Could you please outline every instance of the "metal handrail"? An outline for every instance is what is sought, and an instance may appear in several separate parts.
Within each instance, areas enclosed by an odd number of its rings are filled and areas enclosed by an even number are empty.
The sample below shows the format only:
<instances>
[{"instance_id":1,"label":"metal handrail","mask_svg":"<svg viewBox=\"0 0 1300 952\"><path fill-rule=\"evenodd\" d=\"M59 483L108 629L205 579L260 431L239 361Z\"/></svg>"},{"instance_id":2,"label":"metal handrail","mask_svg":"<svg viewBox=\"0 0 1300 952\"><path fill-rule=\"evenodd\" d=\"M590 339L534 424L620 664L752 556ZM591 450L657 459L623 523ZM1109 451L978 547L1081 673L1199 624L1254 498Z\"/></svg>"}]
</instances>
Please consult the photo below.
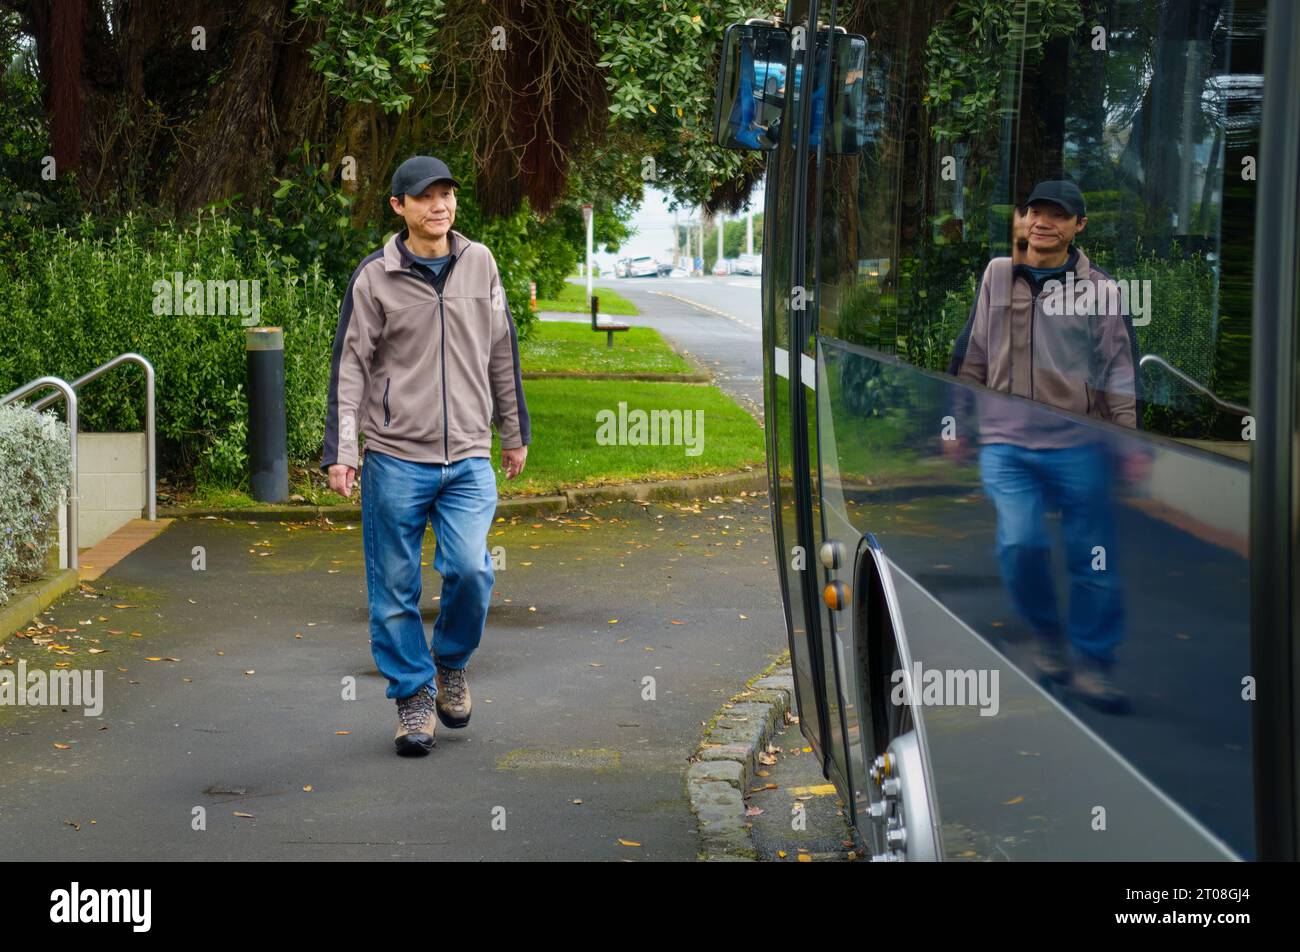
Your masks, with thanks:
<instances>
[{"instance_id":1,"label":"metal handrail","mask_svg":"<svg viewBox=\"0 0 1300 952\"><path fill-rule=\"evenodd\" d=\"M67 423L70 433L70 455L71 479L67 496L68 567L75 570L79 567L78 554L78 514L79 484L77 460L77 397L74 387L60 377L46 376L34 380L0 398L0 405L7 404L32 392L47 387L56 387L67 402Z\"/></svg>"},{"instance_id":2,"label":"metal handrail","mask_svg":"<svg viewBox=\"0 0 1300 952\"><path fill-rule=\"evenodd\" d=\"M1221 399L1206 387L1197 381L1170 364L1163 358L1154 354L1148 354L1141 357L1139 361L1139 367L1143 367L1150 363L1156 364L1187 385L1205 396L1222 409L1246 416L1251 415L1250 408Z\"/></svg>"},{"instance_id":3,"label":"metal handrail","mask_svg":"<svg viewBox=\"0 0 1300 952\"><path fill-rule=\"evenodd\" d=\"M156 521L156 448L155 375L153 365L145 357L133 352L128 352L119 355L71 382L71 386L74 390L125 362L136 362L144 369L146 385L146 479L149 491L147 509L147 519ZM31 409L38 411L58 400L60 394L51 394L32 405Z\"/></svg>"}]
</instances>

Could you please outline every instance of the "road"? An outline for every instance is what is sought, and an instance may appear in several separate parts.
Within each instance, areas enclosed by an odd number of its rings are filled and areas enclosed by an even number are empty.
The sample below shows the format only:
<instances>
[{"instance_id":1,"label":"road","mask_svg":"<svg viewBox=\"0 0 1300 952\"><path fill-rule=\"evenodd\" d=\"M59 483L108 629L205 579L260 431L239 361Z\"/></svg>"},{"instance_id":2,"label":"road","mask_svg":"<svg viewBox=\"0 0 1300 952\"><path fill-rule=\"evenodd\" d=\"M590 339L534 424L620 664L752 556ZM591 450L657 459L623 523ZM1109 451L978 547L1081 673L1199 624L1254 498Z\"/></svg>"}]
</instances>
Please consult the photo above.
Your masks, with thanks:
<instances>
[{"instance_id":1,"label":"road","mask_svg":"<svg viewBox=\"0 0 1300 952\"><path fill-rule=\"evenodd\" d=\"M643 313L637 317L619 319L635 325L658 329L678 350L686 352L716 375L718 386L761 421L762 411L761 290L758 277L729 276L723 277L618 279L611 277L597 278L597 286L607 286L634 303Z\"/></svg>"}]
</instances>

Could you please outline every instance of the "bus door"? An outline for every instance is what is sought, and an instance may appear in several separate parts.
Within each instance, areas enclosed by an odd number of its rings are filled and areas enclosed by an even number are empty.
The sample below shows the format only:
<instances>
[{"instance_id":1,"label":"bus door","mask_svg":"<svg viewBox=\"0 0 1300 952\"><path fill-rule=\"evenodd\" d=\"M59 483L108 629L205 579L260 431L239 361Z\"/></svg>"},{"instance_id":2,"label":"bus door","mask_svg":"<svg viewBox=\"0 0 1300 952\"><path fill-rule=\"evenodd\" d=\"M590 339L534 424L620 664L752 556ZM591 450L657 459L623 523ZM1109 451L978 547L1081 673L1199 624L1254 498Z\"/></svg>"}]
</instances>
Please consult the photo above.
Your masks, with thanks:
<instances>
[{"instance_id":1,"label":"bus door","mask_svg":"<svg viewBox=\"0 0 1300 952\"><path fill-rule=\"evenodd\" d=\"M814 250L806 240L815 217L818 150L845 148L846 125L828 121L842 107L830 78L831 60L852 62L851 55L828 57L832 41L865 50L865 40L822 28L814 35L808 24L823 21L828 4L807 0L792 0L784 23L756 21L730 26L725 34L715 117L715 142L729 148L767 150L763 284L764 403L773 527L801 729L823 764L823 771L848 798L843 719L839 710L835 668L840 661L825 637L823 595L817 567L821 532L817 498L816 357L811 345L816 309Z\"/></svg>"}]
</instances>

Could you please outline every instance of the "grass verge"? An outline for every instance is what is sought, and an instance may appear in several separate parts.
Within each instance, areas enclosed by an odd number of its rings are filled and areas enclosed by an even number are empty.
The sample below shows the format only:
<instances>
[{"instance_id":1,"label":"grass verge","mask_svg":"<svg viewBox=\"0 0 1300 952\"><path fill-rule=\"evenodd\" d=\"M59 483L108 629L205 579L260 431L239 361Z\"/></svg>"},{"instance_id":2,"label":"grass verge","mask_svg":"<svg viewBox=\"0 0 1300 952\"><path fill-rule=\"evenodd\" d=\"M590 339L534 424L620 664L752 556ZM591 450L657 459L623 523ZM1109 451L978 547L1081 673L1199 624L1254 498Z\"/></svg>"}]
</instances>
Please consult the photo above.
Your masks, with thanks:
<instances>
[{"instance_id":1,"label":"grass verge","mask_svg":"<svg viewBox=\"0 0 1300 952\"><path fill-rule=\"evenodd\" d=\"M566 282L557 298L549 299L538 299L537 304L538 311L554 311L590 314L590 306L586 294L585 284L574 284ZM635 316L641 313L635 305L612 289L607 287L595 286L592 291L599 299L599 312L603 315Z\"/></svg>"},{"instance_id":2,"label":"grass verge","mask_svg":"<svg viewBox=\"0 0 1300 952\"><path fill-rule=\"evenodd\" d=\"M664 342L660 334L652 328L633 328L615 335L614 348L606 349L606 334L592 332L588 322L538 322L530 339L520 344L520 359L524 371L585 373L602 372L627 373L693 373L693 369Z\"/></svg>"}]
</instances>

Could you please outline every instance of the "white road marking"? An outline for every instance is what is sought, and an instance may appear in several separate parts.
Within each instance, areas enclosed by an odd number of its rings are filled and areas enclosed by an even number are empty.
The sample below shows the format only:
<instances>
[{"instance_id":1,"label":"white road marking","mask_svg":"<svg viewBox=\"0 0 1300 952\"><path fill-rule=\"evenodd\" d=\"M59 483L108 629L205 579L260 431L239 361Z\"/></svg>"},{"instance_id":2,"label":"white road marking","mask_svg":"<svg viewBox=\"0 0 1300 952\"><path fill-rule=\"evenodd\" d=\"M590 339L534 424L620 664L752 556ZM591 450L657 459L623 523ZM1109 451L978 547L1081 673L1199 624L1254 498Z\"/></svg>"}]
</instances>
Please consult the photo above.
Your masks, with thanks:
<instances>
[{"instance_id":1,"label":"white road marking","mask_svg":"<svg viewBox=\"0 0 1300 952\"><path fill-rule=\"evenodd\" d=\"M674 293L660 290L651 292L688 304L706 312L728 319L751 331L761 333L761 328L728 312Z\"/></svg>"}]
</instances>

